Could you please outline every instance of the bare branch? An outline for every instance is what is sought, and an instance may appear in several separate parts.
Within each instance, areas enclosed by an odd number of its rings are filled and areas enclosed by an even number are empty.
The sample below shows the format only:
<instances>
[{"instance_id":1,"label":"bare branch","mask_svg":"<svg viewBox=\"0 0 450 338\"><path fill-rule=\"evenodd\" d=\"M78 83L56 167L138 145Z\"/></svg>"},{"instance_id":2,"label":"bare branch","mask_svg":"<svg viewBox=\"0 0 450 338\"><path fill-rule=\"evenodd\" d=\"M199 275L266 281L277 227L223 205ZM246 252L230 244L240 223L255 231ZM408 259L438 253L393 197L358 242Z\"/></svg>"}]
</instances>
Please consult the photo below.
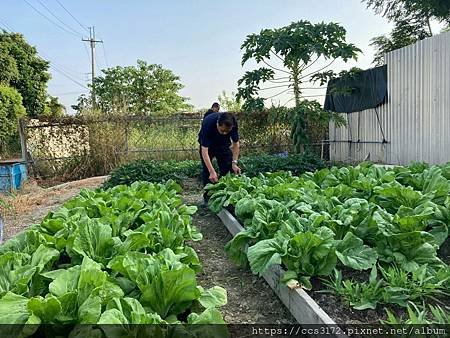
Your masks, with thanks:
<instances>
[{"instance_id":1,"label":"bare branch","mask_svg":"<svg viewBox=\"0 0 450 338\"><path fill-rule=\"evenodd\" d=\"M263 63L275 70L286 73L291 75L292 73L282 69L277 68L269 64L264 60L262 60Z\"/></svg>"},{"instance_id":2,"label":"bare branch","mask_svg":"<svg viewBox=\"0 0 450 338\"><path fill-rule=\"evenodd\" d=\"M266 90L278 88L289 86L291 85L289 84L285 84L283 85L273 86L265 88L261 88L260 90Z\"/></svg>"},{"instance_id":3,"label":"bare branch","mask_svg":"<svg viewBox=\"0 0 450 338\"><path fill-rule=\"evenodd\" d=\"M284 63L286 61L284 59L277 54L271 49L270 52Z\"/></svg>"},{"instance_id":4,"label":"bare branch","mask_svg":"<svg viewBox=\"0 0 450 338\"><path fill-rule=\"evenodd\" d=\"M284 106L288 103L295 99L295 97L293 97L291 98L281 105Z\"/></svg>"},{"instance_id":5,"label":"bare branch","mask_svg":"<svg viewBox=\"0 0 450 338\"><path fill-rule=\"evenodd\" d=\"M301 72L309 68L319 60L320 56L318 56L314 61L305 67L300 69L300 73Z\"/></svg>"},{"instance_id":6,"label":"bare branch","mask_svg":"<svg viewBox=\"0 0 450 338\"><path fill-rule=\"evenodd\" d=\"M285 81L281 81L269 80L267 81L275 84L281 84L286 83L284 84L288 83L289 84L293 82L289 80Z\"/></svg>"},{"instance_id":7,"label":"bare branch","mask_svg":"<svg viewBox=\"0 0 450 338\"><path fill-rule=\"evenodd\" d=\"M282 94L290 90L290 88L284 90L283 91L276 94L272 96L265 98L262 99L267 100L273 98Z\"/></svg>"},{"instance_id":8,"label":"bare branch","mask_svg":"<svg viewBox=\"0 0 450 338\"><path fill-rule=\"evenodd\" d=\"M302 79L308 77L317 73L327 68L333 64L336 60L337 59L333 59L329 64L325 66L320 69L308 74L301 77L299 78Z\"/></svg>"}]
</instances>

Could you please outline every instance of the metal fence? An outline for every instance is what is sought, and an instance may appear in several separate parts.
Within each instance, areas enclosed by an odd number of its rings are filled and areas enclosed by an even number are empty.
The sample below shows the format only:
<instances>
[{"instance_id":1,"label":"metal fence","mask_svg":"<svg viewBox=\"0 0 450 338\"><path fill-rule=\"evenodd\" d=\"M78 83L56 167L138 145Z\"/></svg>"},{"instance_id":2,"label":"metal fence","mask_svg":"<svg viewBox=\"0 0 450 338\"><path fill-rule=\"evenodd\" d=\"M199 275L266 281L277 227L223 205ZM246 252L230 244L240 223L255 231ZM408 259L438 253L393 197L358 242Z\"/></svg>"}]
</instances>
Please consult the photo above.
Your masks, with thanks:
<instances>
[{"instance_id":1,"label":"metal fence","mask_svg":"<svg viewBox=\"0 0 450 338\"><path fill-rule=\"evenodd\" d=\"M390 52L386 56L386 61L388 72L388 97L387 102L376 109L371 109L348 115L348 127L337 127L330 122L330 159L336 161L361 161L365 159L390 164L406 165L414 161L423 161L433 164L450 162L450 32L446 32L439 35L420 41L413 45Z\"/></svg>"},{"instance_id":2,"label":"metal fence","mask_svg":"<svg viewBox=\"0 0 450 338\"><path fill-rule=\"evenodd\" d=\"M100 119L65 118L57 120L22 120L22 126L25 150L27 154L29 166L35 176L47 178L56 176L68 179L107 174L118 165L139 159L170 160L199 159L198 134L203 115L195 114L181 114L168 117L127 117ZM268 117L266 113L248 115L244 114L237 115L240 136L241 152L245 154L282 152L291 150L290 127L287 123Z\"/></svg>"}]
</instances>

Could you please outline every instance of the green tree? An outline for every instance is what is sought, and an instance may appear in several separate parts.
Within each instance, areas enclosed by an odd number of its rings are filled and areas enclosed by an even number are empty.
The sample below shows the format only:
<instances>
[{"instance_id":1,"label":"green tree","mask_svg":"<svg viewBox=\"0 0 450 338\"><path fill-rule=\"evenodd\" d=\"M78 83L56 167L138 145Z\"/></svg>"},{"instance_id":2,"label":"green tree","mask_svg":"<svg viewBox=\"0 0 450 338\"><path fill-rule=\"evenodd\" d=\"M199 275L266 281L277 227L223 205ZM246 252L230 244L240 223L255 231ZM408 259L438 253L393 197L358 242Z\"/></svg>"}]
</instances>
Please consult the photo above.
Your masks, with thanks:
<instances>
[{"instance_id":1,"label":"green tree","mask_svg":"<svg viewBox=\"0 0 450 338\"><path fill-rule=\"evenodd\" d=\"M47 93L47 83L50 78L50 74L48 73L49 63L38 56L36 48L28 44L21 34L2 31L0 34L0 82L16 89L21 95L23 99L23 105L26 109L27 115L31 117L35 117L44 113L46 105Z\"/></svg>"},{"instance_id":2,"label":"green tree","mask_svg":"<svg viewBox=\"0 0 450 338\"><path fill-rule=\"evenodd\" d=\"M4 85L0 85L0 146L5 147L3 146L11 141L11 137L17 134L19 118L25 115L26 113L25 109L22 103L22 97L19 92L15 89L11 87ZM2 153L5 149L1 149Z\"/></svg>"},{"instance_id":3,"label":"green tree","mask_svg":"<svg viewBox=\"0 0 450 338\"><path fill-rule=\"evenodd\" d=\"M228 96L225 90L223 90L221 94L218 97L218 99L219 103L223 110L231 112L240 112L242 109L242 104L240 98L237 98L235 92L231 92L231 96Z\"/></svg>"},{"instance_id":4,"label":"green tree","mask_svg":"<svg viewBox=\"0 0 450 338\"><path fill-rule=\"evenodd\" d=\"M303 20L278 29L264 29L258 34L249 34L241 47L243 51L242 65L252 59L258 64L262 63L266 66L252 71L247 71L243 77L238 81L238 92L237 97L244 100L244 111L261 110L265 108L264 101L270 98L259 97L260 90L275 88L283 90L276 95L287 93L292 95L295 102L295 108L291 111L292 131L291 135L298 150L303 149L302 144L307 143L307 121L312 118L317 119L313 115L321 115L317 120L323 120L324 115L336 117L320 109L318 102L306 100L302 95L303 83L313 81L315 77L330 66L335 60L340 59L346 61L357 58L357 54L361 50L352 44L346 42L346 30L337 23L322 23L314 24ZM311 71L310 67L321 59L327 61L327 65L316 71ZM268 88L260 88L266 81L276 85ZM282 67L274 66L273 60L282 63ZM333 72L329 71L325 75L331 76Z\"/></svg>"},{"instance_id":5,"label":"green tree","mask_svg":"<svg viewBox=\"0 0 450 338\"><path fill-rule=\"evenodd\" d=\"M59 102L57 97L54 97L49 95L46 103L46 107L44 113L45 117L58 118L64 116L65 110L65 109L64 105Z\"/></svg>"},{"instance_id":6,"label":"green tree","mask_svg":"<svg viewBox=\"0 0 450 338\"><path fill-rule=\"evenodd\" d=\"M138 59L137 66L131 66L123 67L119 66L102 70L103 75L99 76L94 79L94 90L96 107L100 109L106 114L112 114L118 110L123 114L132 115L165 114L170 114L178 112L181 110L191 109L191 105L187 104L188 99L179 95L179 91L184 87L179 81L179 77L174 74L171 70L165 69L160 65L154 64L148 64L144 61ZM92 105L90 100L84 96L79 98L78 110Z\"/></svg>"},{"instance_id":7,"label":"green tree","mask_svg":"<svg viewBox=\"0 0 450 338\"><path fill-rule=\"evenodd\" d=\"M374 63L379 65L384 63L384 55L389 52L409 45L433 35L432 23L437 22L446 25L450 27L450 0L361 0L366 3L368 8L372 8L376 13L385 17L390 21L394 23L394 27L389 35L381 35L373 38L371 43L376 49L376 53L374 57Z\"/></svg>"}]
</instances>

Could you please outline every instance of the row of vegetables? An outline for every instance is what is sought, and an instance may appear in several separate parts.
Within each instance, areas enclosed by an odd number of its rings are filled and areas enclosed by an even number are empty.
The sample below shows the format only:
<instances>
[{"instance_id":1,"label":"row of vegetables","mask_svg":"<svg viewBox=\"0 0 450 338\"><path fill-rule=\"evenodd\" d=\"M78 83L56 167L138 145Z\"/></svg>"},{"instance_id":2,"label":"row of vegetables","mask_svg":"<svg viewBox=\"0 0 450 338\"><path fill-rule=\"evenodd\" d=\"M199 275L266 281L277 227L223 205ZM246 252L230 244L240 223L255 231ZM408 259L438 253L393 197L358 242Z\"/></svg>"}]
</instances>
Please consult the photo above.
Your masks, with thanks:
<instances>
[{"instance_id":1,"label":"row of vegetables","mask_svg":"<svg viewBox=\"0 0 450 338\"><path fill-rule=\"evenodd\" d=\"M185 241L201 241L202 236L191 223L196 207L184 205L179 194L181 189L174 181L163 184L137 182L128 187L121 185L108 190L83 191L56 211L48 214L43 221L11 239L0 247L0 324L31 324L23 335L29 335L39 330L39 324L52 324L52 330L66 330L71 324L220 324L224 322L218 308L227 302L226 291L218 285L206 290L196 283L196 273L202 269L197 254ZM92 326L85 325L74 329L70 336L78 337L92 336ZM95 337L100 337L104 334L99 327Z\"/></svg>"},{"instance_id":2,"label":"row of vegetables","mask_svg":"<svg viewBox=\"0 0 450 338\"><path fill-rule=\"evenodd\" d=\"M271 265L280 264L286 269L282 281L291 287L312 288L311 278L320 277L330 292L338 293L351 307L359 310L376 309L379 305L407 308L409 313L408 323L450 323L449 303L450 281L448 228L450 224L450 165L432 166L422 164L386 169L366 162L356 167L326 168L313 173L309 172L297 177L286 172L261 174L257 177L229 176L222 178L218 184L208 186L210 210L217 213L223 208L231 209L245 228L227 244L226 249L231 258L240 265L248 264L254 274L263 274ZM361 271L360 278L345 279L346 272ZM388 323L397 323L402 320L397 318L387 309Z\"/></svg>"}]
</instances>

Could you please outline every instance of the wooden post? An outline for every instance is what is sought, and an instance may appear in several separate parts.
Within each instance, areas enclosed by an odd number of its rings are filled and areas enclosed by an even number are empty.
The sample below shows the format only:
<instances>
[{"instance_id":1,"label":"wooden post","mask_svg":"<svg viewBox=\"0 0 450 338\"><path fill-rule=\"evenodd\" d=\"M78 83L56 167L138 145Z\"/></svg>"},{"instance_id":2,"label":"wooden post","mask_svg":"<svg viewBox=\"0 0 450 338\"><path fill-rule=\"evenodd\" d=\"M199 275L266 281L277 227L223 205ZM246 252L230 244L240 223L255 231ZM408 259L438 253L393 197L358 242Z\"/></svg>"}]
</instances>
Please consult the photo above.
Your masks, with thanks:
<instances>
[{"instance_id":1,"label":"wooden post","mask_svg":"<svg viewBox=\"0 0 450 338\"><path fill-rule=\"evenodd\" d=\"M129 155L128 138L128 123L129 125L128 119L126 119L125 126L125 147L126 161L130 160L128 159Z\"/></svg>"},{"instance_id":2,"label":"wooden post","mask_svg":"<svg viewBox=\"0 0 450 338\"><path fill-rule=\"evenodd\" d=\"M27 169L28 169L28 165L27 146L27 142L26 127L26 123L24 119L20 119L19 122L19 131L21 146L21 151L22 161L27 165Z\"/></svg>"}]
</instances>

